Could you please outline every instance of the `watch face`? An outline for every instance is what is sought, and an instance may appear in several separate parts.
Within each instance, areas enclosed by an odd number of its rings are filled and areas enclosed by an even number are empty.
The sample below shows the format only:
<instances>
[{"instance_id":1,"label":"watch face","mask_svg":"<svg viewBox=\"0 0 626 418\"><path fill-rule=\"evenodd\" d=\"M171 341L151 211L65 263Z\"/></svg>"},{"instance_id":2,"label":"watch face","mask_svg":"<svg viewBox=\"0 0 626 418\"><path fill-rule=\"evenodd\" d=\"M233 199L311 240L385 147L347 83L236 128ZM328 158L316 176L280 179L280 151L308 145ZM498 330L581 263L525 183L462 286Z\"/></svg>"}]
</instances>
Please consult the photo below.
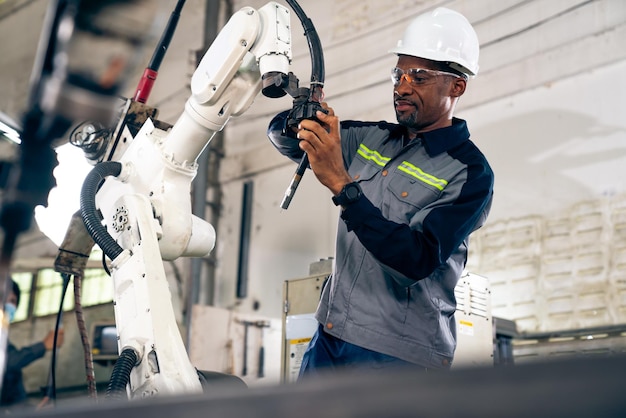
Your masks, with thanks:
<instances>
[{"instance_id":1,"label":"watch face","mask_svg":"<svg viewBox=\"0 0 626 418\"><path fill-rule=\"evenodd\" d=\"M360 189L358 185L354 184L350 184L346 189L346 196L348 200L349 201L357 200L360 194Z\"/></svg>"},{"instance_id":2,"label":"watch face","mask_svg":"<svg viewBox=\"0 0 626 418\"><path fill-rule=\"evenodd\" d=\"M342 190L339 195L333 197L332 200L335 205L345 205L354 202L359 199L362 193L359 183L350 183L345 186Z\"/></svg>"}]
</instances>

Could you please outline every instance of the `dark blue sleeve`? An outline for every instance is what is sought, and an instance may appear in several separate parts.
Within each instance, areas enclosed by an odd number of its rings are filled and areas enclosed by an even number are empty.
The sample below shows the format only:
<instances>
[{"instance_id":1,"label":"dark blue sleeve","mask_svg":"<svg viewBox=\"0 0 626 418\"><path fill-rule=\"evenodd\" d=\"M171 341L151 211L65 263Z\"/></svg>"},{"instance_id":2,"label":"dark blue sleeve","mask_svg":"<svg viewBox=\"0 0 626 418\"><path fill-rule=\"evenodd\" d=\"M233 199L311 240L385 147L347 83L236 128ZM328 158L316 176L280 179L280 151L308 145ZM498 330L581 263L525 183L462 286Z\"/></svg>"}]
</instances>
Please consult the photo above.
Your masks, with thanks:
<instances>
[{"instance_id":1,"label":"dark blue sleeve","mask_svg":"<svg viewBox=\"0 0 626 418\"><path fill-rule=\"evenodd\" d=\"M439 264L438 257L431 257L429 249L436 247L431 243L427 243L427 235L411 230L408 225L394 222L384 218L380 210L371 203L364 195L362 198L346 207L340 215L348 230L355 233L363 245L377 260L413 280L419 280L429 276Z\"/></svg>"},{"instance_id":2,"label":"dark blue sleeve","mask_svg":"<svg viewBox=\"0 0 626 418\"><path fill-rule=\"evenodd\" d=\"M453 205L443 205L431 209L429 214L424 220L421 231L411 229L408 225L391 221L385 218L379 209L370 202L365 196L345 208L340 215L348 230L355 233L365 248L380 262L413 280L420 280L429 276L438 267L445 262L469 235L473 231L482 224L490 207L493 194L493 177L490 169L486 171L469 184L465 184L464 191Z\"/></svg>"},{"instance_id":3,"label":"dark blue sleeve","mask_svg":"<svg viewBox=\"0 0 626 418\"><path fill-rule=\"evenodd\" d=\"M7 353L6 371L15 371L20 370L36 360L44 356L46 351L43 341L29 346L18 349L11 345Z\"/></svg>"}]
</instances>

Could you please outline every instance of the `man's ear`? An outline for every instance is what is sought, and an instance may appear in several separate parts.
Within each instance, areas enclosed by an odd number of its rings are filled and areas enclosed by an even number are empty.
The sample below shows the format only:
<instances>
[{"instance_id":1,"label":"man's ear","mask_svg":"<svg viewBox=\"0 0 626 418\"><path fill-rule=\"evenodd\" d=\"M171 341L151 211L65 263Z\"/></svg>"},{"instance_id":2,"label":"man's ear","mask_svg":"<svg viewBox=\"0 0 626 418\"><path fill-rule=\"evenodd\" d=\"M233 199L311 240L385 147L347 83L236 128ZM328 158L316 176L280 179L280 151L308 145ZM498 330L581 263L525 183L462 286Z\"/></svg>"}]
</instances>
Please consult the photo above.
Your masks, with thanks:
<instances>
[{"instance_id":1,"label":"man's ear","mask_svg":"<svg viewBox=\"0 0 626 418\"><path fill-rule=\"evenodd\" d=\"M456 77L450 87L450 93L452 97L459 97L463 95L465 91L467 83L466 79L462 77Z\"/></svg>"}]
</instances>

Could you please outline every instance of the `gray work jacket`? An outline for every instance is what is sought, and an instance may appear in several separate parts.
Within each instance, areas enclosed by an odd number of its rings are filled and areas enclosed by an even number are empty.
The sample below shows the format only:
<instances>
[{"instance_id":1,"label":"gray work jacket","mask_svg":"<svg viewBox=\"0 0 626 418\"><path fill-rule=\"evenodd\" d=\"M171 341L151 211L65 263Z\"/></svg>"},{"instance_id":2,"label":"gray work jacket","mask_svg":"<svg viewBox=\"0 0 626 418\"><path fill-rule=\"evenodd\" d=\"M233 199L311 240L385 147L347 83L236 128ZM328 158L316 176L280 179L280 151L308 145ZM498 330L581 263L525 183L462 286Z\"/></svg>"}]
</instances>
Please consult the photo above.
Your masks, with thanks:
<instances>
[{"instance_id":1,"label":"gray work jacket","mask_svg":"<svg viewBox=\"0 0 626 418\"><path fill-rule=\"evenodd\" d=\"M341 137L344 162L352 178L361 185L364 196L343 210L338 224L334 272L323 290L316 316L326 332L347 342L429 368L446 368L451 365L456 345L456 332L454 316L456 305L454 289L466 264L468 236L485 222L492 201L494 176L486 158L470 140L465 120L454 119L452 126L425 133L404 147L402 141L404 128L396 124L347 121L341 122ZM279 115L271 122L268 134L279 151L293 159L298 158L297 142L283 135L284 113Z\"/></svg>"}]
</instances>

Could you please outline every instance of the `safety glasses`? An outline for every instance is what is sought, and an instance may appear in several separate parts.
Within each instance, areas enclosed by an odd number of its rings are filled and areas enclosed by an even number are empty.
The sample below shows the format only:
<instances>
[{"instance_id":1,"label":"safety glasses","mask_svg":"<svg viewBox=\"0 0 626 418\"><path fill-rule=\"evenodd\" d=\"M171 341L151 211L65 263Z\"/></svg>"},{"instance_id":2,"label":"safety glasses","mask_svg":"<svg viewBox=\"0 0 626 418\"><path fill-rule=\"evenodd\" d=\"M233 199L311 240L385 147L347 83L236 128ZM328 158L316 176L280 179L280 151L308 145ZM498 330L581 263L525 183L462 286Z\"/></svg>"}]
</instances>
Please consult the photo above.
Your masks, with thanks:
<instances>
[{"instance_id":1,"label":"safety glasses","mask_svg":"<svg viewBox=\"0 0 626 418\"><path fill-rule=\"evenodd\" d=\"M416 86L421 86L431 84L436 82L438 76L451 76L457 78L461 77L459 75L449 72L435 70L416 68L411 68L406 71L396 67L391 70L391 79L394 85L395 86L399 85L404 78L410 84Z\"/></svg>"}]
</instances>

